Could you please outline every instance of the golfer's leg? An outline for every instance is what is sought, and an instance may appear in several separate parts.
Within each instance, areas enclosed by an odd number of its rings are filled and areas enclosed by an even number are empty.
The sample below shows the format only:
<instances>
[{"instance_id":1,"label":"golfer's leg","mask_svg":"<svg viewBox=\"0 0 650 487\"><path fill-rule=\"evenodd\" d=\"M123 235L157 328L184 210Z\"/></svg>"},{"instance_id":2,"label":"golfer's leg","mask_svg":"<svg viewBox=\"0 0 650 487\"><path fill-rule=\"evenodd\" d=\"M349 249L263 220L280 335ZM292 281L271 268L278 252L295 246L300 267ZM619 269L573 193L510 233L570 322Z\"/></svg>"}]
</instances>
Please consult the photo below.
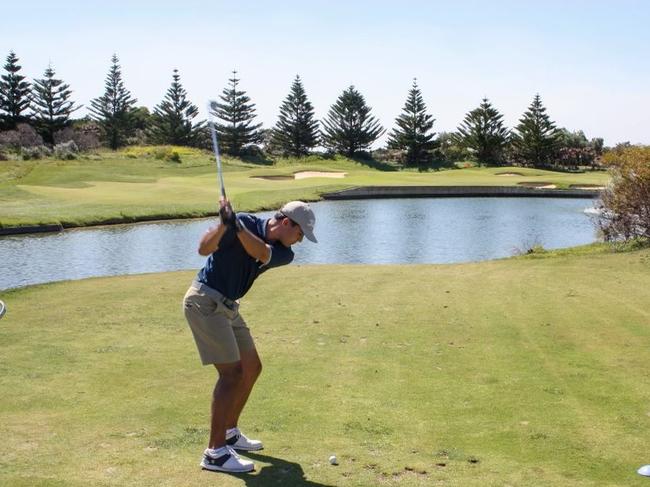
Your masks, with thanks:
<instances>
[{"instance_id":1,"label":"golfer's leg","mask_svg":"<svg viewBox=\"0 0 650 487\"><path fill-rule=\"evenodd\" d=\"M211 410L211 427L209 443L209 448L218 448L225 445L225 435L228 421L232 416L237 400L243 376L241 362L235 362L226 364L215 364L219 374L219 378L214 389Z\"/></svg>"},{"instance_id":2,"label":"golfer's leg","mask_svg":"<svg viewBox=\"0 0 650 487\"><path fill-rule=\"evenodd\" d=\"M237 426L240 415L247 401L255 383L262 370L262 364L255 348L244 351L240 350L242 376L237 388L235 401L226 425L227 428L233 428Z\"/></svg>"}]
</instances>

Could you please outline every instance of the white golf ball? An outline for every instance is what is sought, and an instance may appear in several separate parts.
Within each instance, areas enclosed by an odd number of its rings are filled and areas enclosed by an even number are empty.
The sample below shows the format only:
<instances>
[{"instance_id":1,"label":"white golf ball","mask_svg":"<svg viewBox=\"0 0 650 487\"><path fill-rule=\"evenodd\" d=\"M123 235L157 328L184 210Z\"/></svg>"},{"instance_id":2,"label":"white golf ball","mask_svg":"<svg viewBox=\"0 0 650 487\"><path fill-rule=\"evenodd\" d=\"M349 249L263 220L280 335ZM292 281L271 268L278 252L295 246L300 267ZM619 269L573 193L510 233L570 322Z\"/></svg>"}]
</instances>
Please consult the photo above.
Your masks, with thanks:
<instances>
[{"instance_id":1,"label":"white golf ball","mask_svg":"<svg viewBox=\"0 0 650 487\"><path fill-rule=\"evenodd\" d=\"M330 464L334 465L338 465L338 461L336 456L335 455L331 455L329 458L329 460Z\"/></svg>"}]
</instances>

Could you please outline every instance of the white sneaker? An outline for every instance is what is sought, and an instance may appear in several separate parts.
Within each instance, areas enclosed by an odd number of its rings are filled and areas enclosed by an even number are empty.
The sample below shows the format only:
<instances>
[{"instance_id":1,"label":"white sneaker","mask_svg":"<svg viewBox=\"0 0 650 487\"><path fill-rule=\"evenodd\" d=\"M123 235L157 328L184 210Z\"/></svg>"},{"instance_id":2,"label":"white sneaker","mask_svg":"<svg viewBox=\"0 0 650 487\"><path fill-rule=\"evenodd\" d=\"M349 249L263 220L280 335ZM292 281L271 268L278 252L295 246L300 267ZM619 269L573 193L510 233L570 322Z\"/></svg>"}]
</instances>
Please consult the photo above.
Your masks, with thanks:
<instances>
[{"instance_id":1,"label":"white sneaker","mask_svg":"<svg viewBox=\"0 0 650 487\"><path fill-rule=\"evenodd\" d=\"M255 451L263 449L263 445L261 441L257 440L252 440L248 438L237 428L232 428L227 431L226 436L226 444L235 450L246 451Z\"/></svg>"},{"instance_id":2,"label":"white sneaker","mask_svg":"<svg viewBox=\"0 0 650 487\"><path fill-rule=\"evenodd\" d=\"M254 463L250 461L242 459L230 446L225 446L218 449L205 449L203 457L200 465L204 469L214 471L218 471L232 473L236 473L249 472L254 470Z\"/></svg>"}]
</instances>

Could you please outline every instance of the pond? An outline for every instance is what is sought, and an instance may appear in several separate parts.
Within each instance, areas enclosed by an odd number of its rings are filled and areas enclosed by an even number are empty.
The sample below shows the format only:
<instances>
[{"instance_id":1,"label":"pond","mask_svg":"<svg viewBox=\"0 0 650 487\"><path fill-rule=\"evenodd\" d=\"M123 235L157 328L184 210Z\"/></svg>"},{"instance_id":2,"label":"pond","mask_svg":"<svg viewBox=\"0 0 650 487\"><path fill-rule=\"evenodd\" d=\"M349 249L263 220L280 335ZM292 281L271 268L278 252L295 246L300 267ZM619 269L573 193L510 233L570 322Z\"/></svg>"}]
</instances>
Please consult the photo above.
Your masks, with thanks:
<instances>
[{"instance_id":1,"label":"pond","mask_svg":"<svg viewBox=\"0 0 650 487\"><path fill-rule=\"evenodd\" d=\"M536 245L549 249L574 246L596 241L595 227L585 210L595 205L591 199L546 198L417 198L317 202L312 205L317 218L316 233L319 245L306 241L294 247L296 255L295 262L301 264L391 264L450 263L485 260L510 256ZM169 271L183 269L199 269L205 260L196 253L198 240L212 221L203 219L100 227L67 231L60 233L0 237L0 290L32 284L97 276ZM267 218L273 213L267 212L258 214Z\"/></svg>"}]
</instances>

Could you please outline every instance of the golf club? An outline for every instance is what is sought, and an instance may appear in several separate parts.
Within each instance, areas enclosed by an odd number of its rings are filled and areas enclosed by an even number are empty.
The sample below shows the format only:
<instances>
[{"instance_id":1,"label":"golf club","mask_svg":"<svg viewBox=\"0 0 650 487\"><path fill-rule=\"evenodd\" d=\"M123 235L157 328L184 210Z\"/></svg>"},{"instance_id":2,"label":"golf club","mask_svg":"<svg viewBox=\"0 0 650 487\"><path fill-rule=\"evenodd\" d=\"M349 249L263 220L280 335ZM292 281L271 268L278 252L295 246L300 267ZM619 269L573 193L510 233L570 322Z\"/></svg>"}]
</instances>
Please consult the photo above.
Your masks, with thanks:
<instances>
[{"instance_id":1,"label":"golf club","mask_svg":"<svg viewBox=\"0 0 650 487\"><path fill-rule=\"evenodd\" d=\"M210 128L213 148L216 160L221 193L221 196L224 200L226 197L224 183L221 164L217 138L212 112L217 110L217 102L212 100L208 104L208 120Z\"/></svg>"},{"instance_id":2,"label":"golf club","mask_svg":"<svg viewBox=\"0 0 650 487\"><path fill-rule=\"evenodd\" d=\"M6 306L4 302L0 300L0 320L5 314L6 310Z\"/></svg>"}]
</instances>

